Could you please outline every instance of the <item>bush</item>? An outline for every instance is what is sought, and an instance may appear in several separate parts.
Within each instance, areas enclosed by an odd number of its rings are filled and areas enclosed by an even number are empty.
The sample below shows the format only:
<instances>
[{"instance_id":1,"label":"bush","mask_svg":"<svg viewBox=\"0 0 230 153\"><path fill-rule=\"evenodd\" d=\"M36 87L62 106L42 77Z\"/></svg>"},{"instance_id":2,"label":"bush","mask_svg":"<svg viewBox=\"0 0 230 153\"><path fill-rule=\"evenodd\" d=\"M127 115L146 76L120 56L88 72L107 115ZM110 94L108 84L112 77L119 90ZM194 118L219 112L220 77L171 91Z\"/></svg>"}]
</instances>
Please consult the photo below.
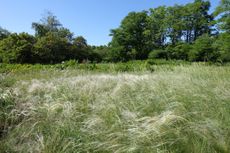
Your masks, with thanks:
<instances>
[{"instance_id":1,"label":"bush","mask_svg":"<svg viewBox=\"0 0 230 153\"><path fill-rule=\"evenodd\" d=\"M192 61L200 61L207 62L212 61L210 62L215 62L217 61L219 57L219 53L213 48L213 45L215 40L214 38L209 36L210 35L205 34L197 39L194 44L193 43L192 49L189 55L189 60Z\"/></svg>"},{"instance_id":2,"label":"bush","mask_svg":"<svg viewBox=\"0 0 230 153\"><path fill-rule=\"evenodd\" d=\"M213 45L216 51L219 51L220 57L219 56L219 61L224 62L230 62L230 34L226 33L222 34L221 34Z\"/></svg>"},{"instance_id":3,"label":"bush","mask_svg":"<svg viewBox=\"0 0 230 153\"><path fill-rule=\"evenodd\" d=\"M73 67L77 65L78 63L78 61L74 60L71 60L67 61L61 63L67 67Z\"/></svg>"},{"instance_id":4,"label":"bush","mask_svg":"<svg viewBox=\"0 0 230 153\"><path fill-rule=\"evenodd\" d=\"M91 48L94 55L96 55L96 57L94 57L94 61L99 62L106 61L104 62L109 61L109 58L110 48L106 46L102 46L96 47L97 46L92 46Z\"/></svg>"},{"instance_id":5,"label":"bush","mask_svg":"<svg viewBox=\"0 0 230 153\"><path fill-rule=\"evenodd\" d=\"M168 55L167 51L163 50L155 50L151 52L150 51L148 58L151 59L168 59Z\"/></svg>"},{"instance_id":6,"label":"bush","mask_svg":"<svg viewBox=\"0 0 230 153\"><path fill-rule=\"evenodd\" d=\"M191 45L187 43L179 43L175 45L171 50L172 51L170 55L169 55L171 59L184 60L188 60L189 53L191 49ZM166 50L168 49L167 47ZM169 50L168 52L170 52Z\"/></svg>"},{"instance_id":7,"label":"bush","mask_svg":"<svg viewBox=\"0 0 230 153\"><path fill-rule=\"evenodd\" d=\"M65 60L66 60L68 54L69 48L70 50L68 41L66 38L62 38L57 35L54 33L48 33L46 36L39 38L34 47L33 54L34 52L34 62L39 63L59 63Z\"/></svg>"}]
</instances>

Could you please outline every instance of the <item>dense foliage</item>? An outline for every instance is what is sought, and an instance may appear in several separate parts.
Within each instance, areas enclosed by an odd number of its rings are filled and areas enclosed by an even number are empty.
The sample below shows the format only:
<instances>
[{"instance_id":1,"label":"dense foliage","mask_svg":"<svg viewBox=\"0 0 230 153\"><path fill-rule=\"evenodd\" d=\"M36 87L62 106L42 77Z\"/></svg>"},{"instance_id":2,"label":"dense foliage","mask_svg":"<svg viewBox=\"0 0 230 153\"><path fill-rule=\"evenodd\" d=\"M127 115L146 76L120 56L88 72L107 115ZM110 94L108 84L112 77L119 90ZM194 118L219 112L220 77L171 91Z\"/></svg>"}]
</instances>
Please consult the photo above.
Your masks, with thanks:
<instances>
[{"instance_id":1,"label":"dense foliage","mask_svg":"<svg viewBox=\"0 0 230 153\"><path fill-rule=\"evenodd\" d=\"M32 23L32 27L35 31L35 36L24 33L17 34L8 32L8 31L0 27L0 62L9 63L40 63L51 64L73 59L79 62L116 62L134 60L144 60L148 58L153 59L163 59L170 60L170 59L191 61L220 62L229 62L230 60L230 2L229 0L221 0L220 4L213 13L210 13L210 2L205 0L196 0L192 3L184 5L177 5L168 7L162 6L156 8L152 8L147 11L135 12L130 12L122 21L119 27L111 30L112 41L106 46L91 46L87 44L87 40L81 36L74 37L73 33L62 25L55 15L49 12L38 22Z\"/></svg>"},{"instance_id":2,"label":"dense foliage","mask_svg":"<svg viewBox=\"0 0 230 153\"><path fill-rule=\"evenodd\" d=\"M32 54L32 49L35 42L35 38L32 36L26 33L22 33L18 34L15 33L10 35L4 39L0 41L0 57L2 62L9 63L27 63L31 62Z\"/></svg>"}]
</instances>

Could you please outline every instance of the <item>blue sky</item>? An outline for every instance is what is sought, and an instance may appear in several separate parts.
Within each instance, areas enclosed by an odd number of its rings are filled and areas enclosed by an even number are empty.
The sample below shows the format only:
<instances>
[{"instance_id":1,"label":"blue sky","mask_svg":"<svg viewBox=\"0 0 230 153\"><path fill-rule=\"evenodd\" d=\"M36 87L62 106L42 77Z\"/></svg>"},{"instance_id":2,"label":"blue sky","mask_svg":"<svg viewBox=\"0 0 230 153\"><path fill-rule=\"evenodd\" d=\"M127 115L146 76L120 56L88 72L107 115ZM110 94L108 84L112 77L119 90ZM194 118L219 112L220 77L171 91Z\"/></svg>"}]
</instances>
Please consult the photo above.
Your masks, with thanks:
<instances>
[{"instance_id":1,"label":"blue sky","mask_svg":"<svg viewBox=\"0 0 230 153\"><path fill-rule=\"evenodd\" d=\"M63 26L70 29L77 36L81 35L85 37L90 45L103 45L108 43L112 39L109 37L110 29L118 27L121 21L129 12L134 11L139 11L146 10L162 5L167 5L167 6L176 4L185 4L194 1L192 0L0 0L0 26L12 32L27 32L34 35L34 31L31 28L31 23L39 21L44 13L44 12L48 10L58 17L59 21L63 24ZM220 0L211 0L212 6L213 10L218 4Z\"/></svg>"}]
</instances>

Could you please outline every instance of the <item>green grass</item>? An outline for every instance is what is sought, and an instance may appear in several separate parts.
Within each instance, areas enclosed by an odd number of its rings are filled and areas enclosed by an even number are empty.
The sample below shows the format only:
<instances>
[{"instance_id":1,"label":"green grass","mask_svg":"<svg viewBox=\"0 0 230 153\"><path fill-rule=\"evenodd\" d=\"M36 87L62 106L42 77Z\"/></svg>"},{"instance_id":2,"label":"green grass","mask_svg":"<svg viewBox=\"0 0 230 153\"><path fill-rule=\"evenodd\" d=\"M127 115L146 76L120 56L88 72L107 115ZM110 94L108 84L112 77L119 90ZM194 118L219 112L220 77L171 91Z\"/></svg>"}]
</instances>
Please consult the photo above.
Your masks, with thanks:
<instances>
[{"instance_id":1,"label":"green grass","mask_svg":"<svg viewBox=\"0 0 230 153\"><path fill-rule=\"evenodd\" d=\"M42 152L46 153L87 152L108 153L112 152L121 153L142 153L229 153L230 147L230 66L218 66L199 63L192 63L161 64L137 61L132 63L104 64L76 64L76 63L53 65L0 65L0 86L0 152Z\"/></svg>"}]
</instances>

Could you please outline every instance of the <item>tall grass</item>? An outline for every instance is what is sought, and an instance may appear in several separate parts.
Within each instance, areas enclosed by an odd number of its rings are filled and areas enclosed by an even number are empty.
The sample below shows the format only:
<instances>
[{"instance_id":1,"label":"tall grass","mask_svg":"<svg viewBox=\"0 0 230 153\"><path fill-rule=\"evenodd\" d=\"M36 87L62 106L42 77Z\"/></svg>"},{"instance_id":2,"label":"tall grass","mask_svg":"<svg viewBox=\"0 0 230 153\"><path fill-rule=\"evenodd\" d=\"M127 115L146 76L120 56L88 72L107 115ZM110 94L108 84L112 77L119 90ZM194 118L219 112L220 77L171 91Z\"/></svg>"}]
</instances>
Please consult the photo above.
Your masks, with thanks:
<instances>
[{"instance_id":1,"label":"tall grass","mask_svg":"<svg viewBox=\"0 0 230 153\"><path fill-rule=\"evenodd\" d=\"M230 67L226 66L222 67L199 64L185 65L166 65L160 66L154 65L154 71L132 71L126 72L116 71L116 73L105 71L95 72L76 69L67 69L61 70L49 68L36 71L29 70L27 74L17 71L6 73L2 73L1 80L0 86L1 114L4 114L4 118L1 118L1 125L0 152L45 152L49 153L54 152L92 152L105 153L110 152L123 153L130 152L135 153L140 152L153 153L157 152L168 153L188 152L195 153L228 153L230 148Z\"/></svg>"}]
</instances>

